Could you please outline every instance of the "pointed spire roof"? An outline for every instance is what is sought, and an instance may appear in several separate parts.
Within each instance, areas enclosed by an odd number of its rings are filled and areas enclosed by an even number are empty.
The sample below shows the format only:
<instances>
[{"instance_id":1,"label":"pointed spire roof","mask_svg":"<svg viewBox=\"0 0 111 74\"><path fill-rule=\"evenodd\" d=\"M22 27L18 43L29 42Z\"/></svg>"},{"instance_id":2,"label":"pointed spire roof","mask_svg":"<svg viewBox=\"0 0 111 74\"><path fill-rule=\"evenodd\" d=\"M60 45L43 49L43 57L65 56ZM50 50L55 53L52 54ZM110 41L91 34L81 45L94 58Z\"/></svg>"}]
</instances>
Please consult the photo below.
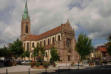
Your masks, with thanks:
<instances>
[{"instance_id":1,"label":"pointed spire roof","mask_svg":"<svg viewBox=\"0 0 111 74\"><path fill-rule=\"evenodd\" d=\"M26 1L25 8L27 8L27 0Z\"/></svg>"},{"instance_id":2,"label":"pointed spire roof","mask_svg":"<svg viewBox=\"0 0 111 74\"><path fill-rule=\"evenodd\" d=\"M28 17L28 9L27 4L27 0L26 1L24 10L23 19L27 19Z\"/></svg>"},{"instance_id":3,"label":"pointed spire roof","mask_svg":"<svg viewBox=\"0 0 111 74\"><path fill-rule=\"evenodd\" d=\"M70 22L68 18L66 24L70 24Z\"/></svg>"}]
</instances>

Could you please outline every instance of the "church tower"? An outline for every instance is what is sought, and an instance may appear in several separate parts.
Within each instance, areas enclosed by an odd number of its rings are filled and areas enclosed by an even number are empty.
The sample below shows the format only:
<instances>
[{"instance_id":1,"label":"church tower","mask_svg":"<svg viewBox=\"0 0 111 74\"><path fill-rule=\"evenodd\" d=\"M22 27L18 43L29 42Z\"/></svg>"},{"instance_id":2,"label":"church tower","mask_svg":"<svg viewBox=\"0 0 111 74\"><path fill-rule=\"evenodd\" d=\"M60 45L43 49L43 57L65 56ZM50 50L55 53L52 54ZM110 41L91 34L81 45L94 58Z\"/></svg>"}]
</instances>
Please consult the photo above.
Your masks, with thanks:
<instances>
[{"instance_id":1,"label":"church tower","mask_svg":"<svg viewBox=\"0 0 111 74\"><path fill-rule=\"evenodd\" d=\"M24 10L24 14L22 15L21 28L21 40L23 40L25 36L30 34L30 18L28 14L28 13L27 0L26 1Z\"/></svg>"}]
</instances>

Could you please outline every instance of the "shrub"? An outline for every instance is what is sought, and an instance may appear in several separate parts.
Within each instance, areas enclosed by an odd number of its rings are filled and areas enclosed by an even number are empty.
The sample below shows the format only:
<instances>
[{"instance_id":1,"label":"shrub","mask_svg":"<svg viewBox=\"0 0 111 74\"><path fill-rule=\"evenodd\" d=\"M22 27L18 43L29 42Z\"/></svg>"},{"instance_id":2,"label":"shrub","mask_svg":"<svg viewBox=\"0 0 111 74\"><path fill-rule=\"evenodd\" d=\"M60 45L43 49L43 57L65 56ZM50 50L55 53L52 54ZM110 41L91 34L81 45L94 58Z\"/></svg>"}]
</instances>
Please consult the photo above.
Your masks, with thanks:
<instances>
[{"instance_id":1,"label":"shrub","mask_svg":"<svg viewBox=\"0 0 111 74\"><path fill-rule=\"evenodd\" d=\"M74 66L74 62L73 63L72 61L71 66Z\"/></svg>"},{"instance_id":2,"label":"shrub","mask_svg":"<svg viewBox=\"0 0 111 74\"><path fill-rule=\"evenodd\" d=\"M35 62L31 62L31 67L35 66L37 64Z\"/></svg>"},{"instance_id":3,"label":"shrub","mask_svg":"<svg viewBox=\"0 0 111 74\"><path fill-rule=\"evenodd\" d=\"M48 68L49 64L49 62L43 62L43 66L46 68Z\"/></svg>"},{"instance_id":4,"label":"shrub","mask_svg":"<svg viewBox=\"0 0 111 74\"><path fill-rule=\"evenodd\" d=\"M41 63L40 62L36 62L36 65L37 67L41 65Z\"/></svg>"}]
</instances>

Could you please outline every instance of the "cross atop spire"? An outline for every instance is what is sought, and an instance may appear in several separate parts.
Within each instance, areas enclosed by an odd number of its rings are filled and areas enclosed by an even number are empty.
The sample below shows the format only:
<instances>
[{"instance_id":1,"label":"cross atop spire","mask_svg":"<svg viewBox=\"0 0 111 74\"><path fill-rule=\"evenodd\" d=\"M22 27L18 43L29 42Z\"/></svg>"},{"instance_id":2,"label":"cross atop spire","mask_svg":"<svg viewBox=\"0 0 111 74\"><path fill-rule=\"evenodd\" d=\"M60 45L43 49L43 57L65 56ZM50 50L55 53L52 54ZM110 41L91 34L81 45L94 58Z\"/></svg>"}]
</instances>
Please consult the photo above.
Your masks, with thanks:
<instances>
[{"instance_id":1,"label":"cross atop spire","mask_svg":"<svg viewBox=\"0 0 111 74\"><path fill-rule=\"evenodd\" d=\"M27 8L27 0L26 1L25 8Z\"/></svg>"}]
</instances>

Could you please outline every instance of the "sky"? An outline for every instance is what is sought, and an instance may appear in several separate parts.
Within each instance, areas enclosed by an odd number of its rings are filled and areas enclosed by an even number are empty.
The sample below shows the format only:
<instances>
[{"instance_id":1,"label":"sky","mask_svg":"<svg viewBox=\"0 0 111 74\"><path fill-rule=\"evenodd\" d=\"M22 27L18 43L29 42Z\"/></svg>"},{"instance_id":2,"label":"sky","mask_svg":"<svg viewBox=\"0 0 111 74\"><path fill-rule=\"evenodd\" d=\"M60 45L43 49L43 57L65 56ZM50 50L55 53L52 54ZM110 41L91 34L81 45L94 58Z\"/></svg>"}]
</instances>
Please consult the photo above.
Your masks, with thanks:
<instances>
[{"instance_id":1,"label":"sky","mask_svg":"<svg viewBox=\"0 0 111 74\"><path fill-rule=\"evenodd\" d=\"M92 44L95 46L103 44L108 41L107 40L108 36L111 35L111 0L28 0L28 6L29 14L31 21L31 30L32 34L39 34L49 30L60 25L66 22L68 18L70 22L75 31L76 39L80 33L86 33L88 37L92 39ZM4 44L7 44L12 42L18 38L20 38L21 26L21 21L24 10L25 2L25 0L0 0L0 46L4 46Z\"/></svg>"}]
</instances>

